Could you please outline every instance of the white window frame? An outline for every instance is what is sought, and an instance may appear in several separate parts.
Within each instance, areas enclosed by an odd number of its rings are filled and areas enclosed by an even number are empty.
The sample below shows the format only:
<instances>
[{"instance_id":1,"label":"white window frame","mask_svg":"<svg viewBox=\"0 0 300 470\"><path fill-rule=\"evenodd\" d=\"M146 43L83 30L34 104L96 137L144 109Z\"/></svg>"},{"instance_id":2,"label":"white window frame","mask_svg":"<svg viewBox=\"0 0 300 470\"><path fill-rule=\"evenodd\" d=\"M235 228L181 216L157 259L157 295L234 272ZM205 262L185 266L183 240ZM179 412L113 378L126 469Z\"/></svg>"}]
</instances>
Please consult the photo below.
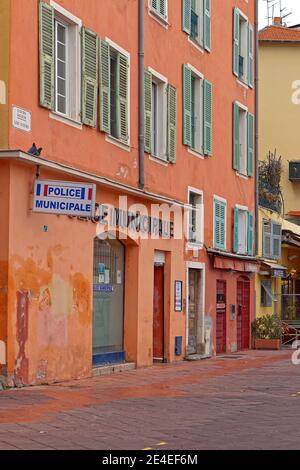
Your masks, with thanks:
<instances>
[{"instance_id":1,"label":"white window frame","mask_svg":"<svg viewBox=\"0 0 300 470\"><path fill-rule=\"evenodd\" d=\"M248 163L248 157L247 153L248 149L248 130L247 121L248 111L248 107L237 101L236 102L237 106L238 104L239 110L239 151L240 153L241 137L241 121L240 116L241 112L245 114L243 118L244 122L244 129L243 142L244 148L243 165L243 169L241 163L241 157L239 152L239 171L236 172L238 176L241 176L247 179L248 179L248 173L247 169Z\"/></svg>"},{"instance_id":2,"label":"white window frame","mask_svg":"<svg viewBox=\"0 0 300 470\"><path fill-rule=\"evenodd\" d=\"M55 94L55 110L49 111L49 117L62 122L78 129L82 129L80 114L81 112L81 39L80 35L82 26L82 20L77 17L61 6L54 1L50 0L50 4L54 10L55 23L59 22L67 27L67 41L68 45L67 52L67 67L69 70L69 79L73 82L67 84L67 108L68 112L66 115L56 111L56 91ZM55 62L55 85L56 83L56 60ZM55 26L55 37L56 35L56 24Z\"/></svg>"},{"instance_id":3,"label":"white window frame","mask_svg":"<svg viewBox=\"0 0 300 470\"><path fill-rule=\"evenodd\" d=\"M194 39L191 34L192 30L188 36L189 40L191 43L196 45L202 51L204 51L204 4L203 0L195 0L197 4L198 24L199 33L197 39Z\"/></svg>"},{"instance_id":4,"label":"white window frame","mask_svg":"<svg viewBox=\"0 0 300 470\"><path fill-rule=\"evenodd\" d=\"M187 248L190 249L195 249L193 248L203 249L204 245L204 194L203 190L189 186L188 189L187 199L188 205L187 218L186 223L187 229L186 234L187 232L187 241L188 239ZM201 200L201 205L198 214L200 218L200 232L195 242L191 241L189 238L190 218L191 214L190 209L190 193L197 195Z\"/></svg>"},{"instance_id":5,"label":"white window frame","mask_svg":"<svg viewBox=\"0 0 300 470\"><path fill-rule=\"evenodd\" d=\"M235 208L238 209L239 213L242 212L244 213L246 218L245 231L245 251L241 251L238 246L238 252L236 253L243 255L247 255L248 253L248 228L249 221L248 216L249 210L247 206L237 204L236 203ZM240 225L238 222L238 239L240 245Z\"/></svg>"},{"instance_id":6,"label":"white window frame","mask_svg":"<svg viewBox=\"0 0 300 470\"><path fill-rule=\"evenodd\" d=\"M131 111L130 89L131 83L130 77L131 67L131 57L129 52L110 39L109 37L105 37L105 41L109 44L110 48L117 53L120 53L127 57L128 63L128 85L127 89L128 97L128 141L124 142L120 140L109 134L105 134L105 140L110 143L114 145L127 151L130 151L131 143L131 118L130 120L131 115L130 111Z\"/></svg>"},{"instance_id":7,"label":"white window frame","mask_svg":"<svg viewBox=\"0 0 300 470\"><path fill-rule=\"evenodd\" d=\"M158 110L159 114L158 121L158 151L156 156L153 152L149 157L159 160L167 164L168 163L167 152L167 131L168 107L167 96L168 84L168 80L166 77L150 67L148 67L148 71L152 74L152 83L154 83L160 87L158 101L160 100L160 103L158 103Z\"/></svg>"},{"instance_id":8,"label":"white window frame","mask_svg":"<svg viewBox=\"0 0 300 470\"><path fill-rule=\"evenodd\" d=\"M219 201L225 203L225 238L224 249L227 250L227 207L228 209L227 201L226 199L217 195L214 195L213 198L213 245L214 249L217 249L215 245L215 201Z\"/></svg>"},{"instance_id":9,"label":"white window frame","mask_svg":"<svg viewBox=\"0 0 300 470\"><path fill-rule=\"evenodd\" d=\"M204 117L203 115L204 111L203 107L203 103L204 95L203 97L204 87L204 74L199 71L195 67L188 63L187 65L191 71L192 75L198 80L200 81L199 86L199 104L198 117L199 121L198 132L196 133L199 137L199 144L198 148L193 148L192 146L188 147L188 152L197 156L204 158Z\"/></svg>"},{"instance_id":10,"label":"white window frame","mask_svg":"<svg viewBox=\"0 0 300 470\"><path fill-rule=\"evenodd\" d=\"M244 66L243 75L242 77L238 76L237 81L249 88L248 81L248 70L249 66L248 47L248 25L250 24L247 16L239 9L238 10L239 14L240 30L240 38L241 36L241 22L245 24L247 28L242 28L246 31L243 31L243 42L242 46L243 50L240 52L242 52L242 57L244 57ZM244 52L245 55L243 55Z\"/></svg>"},{"instance_id":11,"label":"white window frame","mask_svg":"<svg viewBox=\"0 0 300 470\"><path fill-rule=\"evenodd\" d=\"M169 7L168 0L164 0L166 1L166 15L165 17L160 14L157 10L152 7L152 1L150 0L148 0L148 12L152 18L153 18L159 22L159 23L165 27L168 27L169 11Z\"/></svg>"}]
</instances>

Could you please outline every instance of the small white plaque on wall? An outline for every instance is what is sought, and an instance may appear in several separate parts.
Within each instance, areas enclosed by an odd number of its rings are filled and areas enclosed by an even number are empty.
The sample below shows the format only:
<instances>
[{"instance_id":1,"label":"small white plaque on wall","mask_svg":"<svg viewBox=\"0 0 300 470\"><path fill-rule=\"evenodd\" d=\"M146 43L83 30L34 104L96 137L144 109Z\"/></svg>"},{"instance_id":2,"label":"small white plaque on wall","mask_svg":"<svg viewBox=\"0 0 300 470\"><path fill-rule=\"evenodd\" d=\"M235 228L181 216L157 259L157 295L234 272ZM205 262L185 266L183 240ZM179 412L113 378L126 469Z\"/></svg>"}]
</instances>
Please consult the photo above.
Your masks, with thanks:
<instances>
[{"instance_id":1,"label":"small white plaque on wall","mask_svg":"<svg viewBox=\"0 0 300 470\"><path fill-rule=\"evenodd\" d=\"M31 112L18 107L14 105L13 104L12 115L12 123L13 127L24 132L31 132L32 128L31 121Z\"/></svg>"}]
</instances>

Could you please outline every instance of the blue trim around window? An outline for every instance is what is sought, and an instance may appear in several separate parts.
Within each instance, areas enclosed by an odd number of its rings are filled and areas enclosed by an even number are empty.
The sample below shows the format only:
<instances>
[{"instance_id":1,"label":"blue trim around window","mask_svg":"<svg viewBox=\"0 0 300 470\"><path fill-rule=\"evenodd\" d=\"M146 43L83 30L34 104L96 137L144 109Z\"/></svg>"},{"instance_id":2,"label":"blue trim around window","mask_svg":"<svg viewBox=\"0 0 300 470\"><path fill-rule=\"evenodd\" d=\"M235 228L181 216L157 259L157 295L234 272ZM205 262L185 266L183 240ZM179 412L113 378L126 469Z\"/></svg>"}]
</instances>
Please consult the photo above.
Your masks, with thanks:
<instances>
[{"instance_id":1,"label":"blue trim around window","mask_svg":"<svg viewBox=\"0 0 300 470\"><path fill-rule=\"evenodd\" d=\"M107 365L113 364L117 364L125 362L125 354L124 350L119 352L113 352L109 353L97 354L93 355L93 357L92 361L93 367Z\"/></svg>"}]
</instances>

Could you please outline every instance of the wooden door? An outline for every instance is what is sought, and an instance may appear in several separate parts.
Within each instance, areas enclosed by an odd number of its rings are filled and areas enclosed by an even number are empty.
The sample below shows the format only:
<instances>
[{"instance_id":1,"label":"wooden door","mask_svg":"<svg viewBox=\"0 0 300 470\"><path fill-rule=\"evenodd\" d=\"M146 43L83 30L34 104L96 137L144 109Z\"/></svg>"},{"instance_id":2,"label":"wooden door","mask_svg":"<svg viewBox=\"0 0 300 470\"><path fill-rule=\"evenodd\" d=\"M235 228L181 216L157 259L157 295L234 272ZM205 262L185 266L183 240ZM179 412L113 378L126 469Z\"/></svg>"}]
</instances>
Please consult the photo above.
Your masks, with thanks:
<instances>
[{"instance_id":1,"label":"wooden door","mask_svg":"<svg viewBox=\"0 0 300 470\"><path fill-rule=\"evenodd\" d=\"M237 284L237 341L237 350L249 349L250 345L250 281L246 278L238 281Z\"/></svg>"},{"instance_id":2,"label":"wooden door","mask_svg":"<svg viewBox=\"0 0 300 470\"><path fill-rule=\"evenodd\" d=\"M195 354L198 352L197 349L197 332L199 311L200 293L199 281L200 277L200 271L196 269L189 269L189 295L188 318L188 339L187 354Z\"/></svg>"},{"instance_id":3,"label":"wooden door","mask_svg":"<svg viewBox=\"0 0 300 470\"><path fill-rule=\"evenodd\" d=\"M154 287L153 310L153 359L158 360L164 360L164 267L154 265Z\"/></svg>"},{"instance_id":4,"label":"wooden door","mask_svg":"<svg viewBox=\"0 0 300 470\"><path fill-rule=\"evenodd\" d=\"M217 354L221 354L226 352L226 281L222 281L218 280L217 283L217 301L216 324L216 350Z\"/></svg>"}]
</instances>

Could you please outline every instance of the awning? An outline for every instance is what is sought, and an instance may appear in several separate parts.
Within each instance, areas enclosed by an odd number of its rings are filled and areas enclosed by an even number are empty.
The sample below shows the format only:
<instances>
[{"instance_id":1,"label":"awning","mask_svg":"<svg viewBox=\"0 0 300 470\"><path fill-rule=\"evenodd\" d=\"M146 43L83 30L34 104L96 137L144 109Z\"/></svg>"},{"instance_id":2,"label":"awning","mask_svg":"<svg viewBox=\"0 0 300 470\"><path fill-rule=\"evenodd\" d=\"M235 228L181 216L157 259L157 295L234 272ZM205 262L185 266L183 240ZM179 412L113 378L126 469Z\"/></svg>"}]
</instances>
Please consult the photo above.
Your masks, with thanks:
<instances>
[{"instance_id":1,"label":"awning","mask_svg":"<svg viewBox=\"0 0 300 470\"><path fill-rule=\"evenodd\" d=\"M238 272L249 273L254 273L258 272L259 268L257 264L249 262L246 262L242 260L239 260L224 258L218 256L214 256L214 268L219 269L226 270L230 270Z\"/></svg>"},{"instance_id":2,"label":"awning","mask_svg":"<svg viewBox=\"0 0 300 470\"><path fill-rule=\"evenodd\" d=\"M286 266L283 266L276 263L274 263L267 261L262 261L262 265L265 266L270 269L270 273L271 277L282 278L286 278L288 269Z\"/></svg>"}]
</instances>

